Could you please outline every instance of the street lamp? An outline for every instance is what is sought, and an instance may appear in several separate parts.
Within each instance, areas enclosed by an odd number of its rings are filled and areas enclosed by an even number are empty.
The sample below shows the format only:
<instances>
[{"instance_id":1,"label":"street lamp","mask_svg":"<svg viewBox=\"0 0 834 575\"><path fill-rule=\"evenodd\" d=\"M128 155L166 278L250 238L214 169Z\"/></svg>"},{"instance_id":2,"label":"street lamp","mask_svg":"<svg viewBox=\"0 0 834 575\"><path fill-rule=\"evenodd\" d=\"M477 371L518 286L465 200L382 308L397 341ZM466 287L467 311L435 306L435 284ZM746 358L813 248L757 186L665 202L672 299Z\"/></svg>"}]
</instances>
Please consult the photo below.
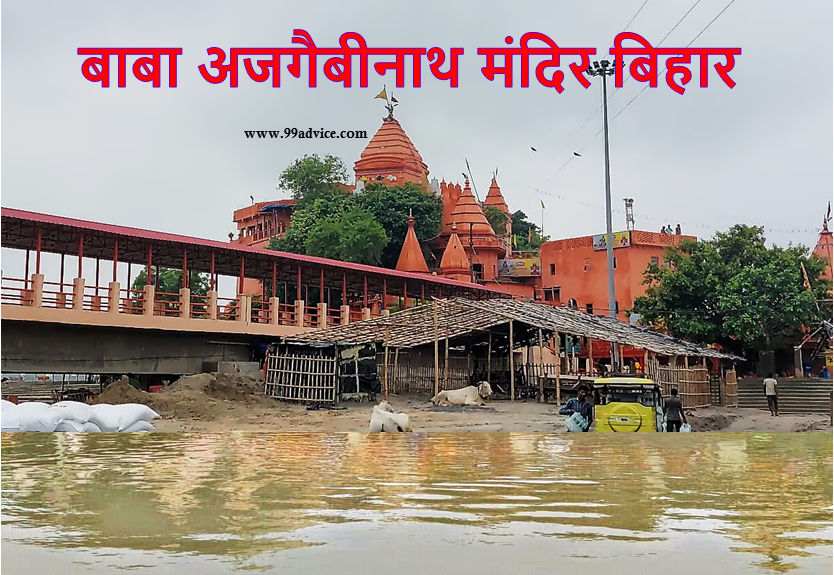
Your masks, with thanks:
<instances>
[{"instance_id":1,"label":"street lamp","mask_svg":"<svg viewBox=\"0 0 834 575\"><path fill-rule=\"evenodd\" d=\"M609 150L607 91L606 77L615 74L615 64L606 60L592 62L594 63L585 70L589 76L598 76L602 78L603 96L603 122L604 144L605 182L606 216L606 244L608 267L608 288L609 312L610 316L616 319L613 243L611 194L610 183ZM612 370L616 369L619 363L617 345L612 342L611 351Z\"/></svg>"}]
</instances>

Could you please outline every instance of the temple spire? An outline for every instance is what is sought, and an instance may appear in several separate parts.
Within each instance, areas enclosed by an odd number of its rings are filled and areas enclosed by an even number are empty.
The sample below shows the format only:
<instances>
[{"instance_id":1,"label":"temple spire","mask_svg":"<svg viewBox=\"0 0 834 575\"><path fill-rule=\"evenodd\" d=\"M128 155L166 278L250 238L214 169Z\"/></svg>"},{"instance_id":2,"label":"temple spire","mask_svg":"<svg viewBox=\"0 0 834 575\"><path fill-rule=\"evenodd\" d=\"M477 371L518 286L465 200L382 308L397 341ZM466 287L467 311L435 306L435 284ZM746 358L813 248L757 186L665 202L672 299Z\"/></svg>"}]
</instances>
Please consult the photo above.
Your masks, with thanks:
<instances>
[{"instance_id":1,"label":"temple spire","mask_svg":"<svg viewBox=\"0 0 834 575\"><path fill-rule=\"evenodd\" d=\"M415 220L410 209L407 221L408 229L406 235L396 267L398 271L421 273L429 273L415 230Z\"/></svg>"}]
</instances>

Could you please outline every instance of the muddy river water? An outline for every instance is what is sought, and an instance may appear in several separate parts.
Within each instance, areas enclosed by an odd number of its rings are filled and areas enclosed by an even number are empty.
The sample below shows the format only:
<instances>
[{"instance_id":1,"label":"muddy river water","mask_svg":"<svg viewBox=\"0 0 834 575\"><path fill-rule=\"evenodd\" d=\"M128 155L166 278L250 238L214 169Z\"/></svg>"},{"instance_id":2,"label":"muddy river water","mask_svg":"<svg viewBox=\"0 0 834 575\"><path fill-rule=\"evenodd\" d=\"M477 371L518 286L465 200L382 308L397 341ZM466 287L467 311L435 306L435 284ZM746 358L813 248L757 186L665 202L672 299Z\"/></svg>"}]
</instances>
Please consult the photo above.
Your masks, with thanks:
<instances>
[{"instance_id":1,"label":"muddy river water","mask_svg":"<svg viewBox=\"0 0 834 575\"><path fill-rule=\"evenodd\" d=\"M482 433L395 434L255 433L197 434L3 434L2 439L2 573L39 574L295 573L420 575L450 573L535 575L544 573L691 574L832 573L832 434L562 434Z\"/></svg>"}]
</instances>

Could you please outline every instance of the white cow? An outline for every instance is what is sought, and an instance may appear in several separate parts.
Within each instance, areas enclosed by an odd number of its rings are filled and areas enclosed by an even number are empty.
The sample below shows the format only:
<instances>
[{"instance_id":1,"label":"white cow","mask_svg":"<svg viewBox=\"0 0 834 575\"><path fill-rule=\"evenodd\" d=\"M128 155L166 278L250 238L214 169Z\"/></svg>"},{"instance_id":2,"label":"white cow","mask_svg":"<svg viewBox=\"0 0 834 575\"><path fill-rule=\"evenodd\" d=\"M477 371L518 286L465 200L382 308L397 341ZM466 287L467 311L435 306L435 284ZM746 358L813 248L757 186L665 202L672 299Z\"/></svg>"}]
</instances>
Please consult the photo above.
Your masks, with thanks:
<instances>
[{"instance_id":1,"label":"white cow","mask_svg":"<svg viewBox=\"0 0 834 575\"><path fill-rule=\"evenodd\" d=\"M431 402L436 406L440 405L449 406L481 406L485 405L485 399L489 398L493 393L489 382L481 381L477 387L469 386L461 389L455 390L442 391L432 398Z\"/></svg>"},{"instance_id":2,"label":"white cow","mask_svg":"<svg viewBox=\"0 0 834 575\"><path fill-rule=\"evenodd\" d=\"M412 432L408 415L404 413L395 413L389 402L383 402L379 405L373 407L370 421L369 432Z\"/></svg>"}]
</instances>

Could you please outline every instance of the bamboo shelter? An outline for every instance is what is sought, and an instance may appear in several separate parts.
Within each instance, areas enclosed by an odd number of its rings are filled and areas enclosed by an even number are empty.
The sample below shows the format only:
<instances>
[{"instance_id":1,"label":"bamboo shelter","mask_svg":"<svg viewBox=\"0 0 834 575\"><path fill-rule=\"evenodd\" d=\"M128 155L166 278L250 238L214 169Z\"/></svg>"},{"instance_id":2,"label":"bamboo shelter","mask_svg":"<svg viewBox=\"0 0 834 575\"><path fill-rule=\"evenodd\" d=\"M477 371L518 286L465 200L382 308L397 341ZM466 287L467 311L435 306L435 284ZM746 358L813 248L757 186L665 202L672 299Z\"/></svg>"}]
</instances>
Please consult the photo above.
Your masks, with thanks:
<instances>
[{"instance_id":1,"label":"bamboo shelter","mask_svg":"<svg viewBox=\"0 0 834 575\"><path fill-rule=\"evenodd\" d=\"M736 361L740 358L607 317L589 314L568 308L515 300L473 301L455 298L443 300L438 299L395 313L353 323L287 336L286 342L345 346L376 344L384 349L381 365L384 392L414 391L436 393L442 389L456 389L482 380L490 382L497 395L506 395L512 400L523 397L534 397L543 402L546 389L556 389L558 402L562 359L552 368L530 368L529 349L533 347L544 348L544 342L567 335L642 348L657 355L728 359ZM520 348L528 348L528 359L514 352ZM690 400L700 403L700 387ZM709 403L709 377L704 382ZM704 383L693 379L692 385Z\"/></svg>"}]
</instances>

